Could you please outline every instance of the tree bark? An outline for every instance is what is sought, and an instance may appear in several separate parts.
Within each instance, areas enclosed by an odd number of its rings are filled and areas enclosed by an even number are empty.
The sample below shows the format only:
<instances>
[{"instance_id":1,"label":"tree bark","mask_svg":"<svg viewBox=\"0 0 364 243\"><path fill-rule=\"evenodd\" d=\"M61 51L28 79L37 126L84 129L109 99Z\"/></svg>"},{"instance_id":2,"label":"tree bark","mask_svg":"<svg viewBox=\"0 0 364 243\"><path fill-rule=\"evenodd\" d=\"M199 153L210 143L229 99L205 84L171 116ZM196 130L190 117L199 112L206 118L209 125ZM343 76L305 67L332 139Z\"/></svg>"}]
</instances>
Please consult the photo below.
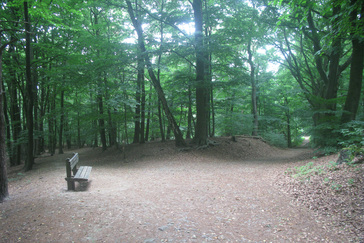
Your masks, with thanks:
<instances>
[{"instance_id":1,"label":"tree bark","mask_svg":"<svg viewBox=\"0 0 364 243\"><path fill-rule=\"evenodd\" d=\"M145 119L146 101L145 85L144 78L144 66L143 64L143 68L141 71L142 76L141 81L141 109L140 126L140 143L145 143Z\"/></svg>"},{"instance_id":2,"label":"tree bark","mask_svg":"<svg viewBox=\"0 0 364 243\"><path fill-rule=\"evenodd\" d=\"M102 145L102 149L103 151L107 150L106 136L105 127L105 121L103 117L104 116L103 99L100 93L97 97L99 113L100 118L98 119L99 125L100 137Z\"/></svg>"},{"instance_id":3,"label":"tree bark","mask_svg":"<svg viewBox=\"0 0 364 243\"><path fill-rule=\"evenodd\" d=\"M139 47L144 55L145 64L146 64L148 72L154 87L156 90L159 98L162 104L164 111L171 126L175 137L175 142L176 146L187 146L184 140L181 132L177 124L173 115L170 110L163 90L159 82L154 73L151 61L150 62L149 56L146 50L144 42L143 33L140 22L135 18L133 9L130 1L126 1L128 6L128 11L138 36L140 36L142 40Z\"/></svg>"},{"instance_id":4,"label":"tree bark","mask_svg":"<svg viewBox=\"0 0 364 243\"><path fill-rule=\"evenodd\" d=\"M341 122L344 123L355 120L360 101L360 97L362 88L363 77L364 59L364 42L360 40L359 33L351 32L352 44L353 49L352 53L352 57L350 69L350 75L349 88L342 115ZM363 21L364 9L364 1L361 7L360 19L357 21L358 11L352 11L351 16L352 29L355 30L357 25L361 25L356 29L363 29L364 27ZM353 0L351 2L353 6L357 0Z\"/></svg>"},{"instance_id":5,"label":"tree bark","mask_svg":"<svg viewBox=\"0 0 364 243\"><path fill-rule=\"evenodd\" d=\"M148 98L148 107L149 107L148 109L146 121L148 122L146 122L145 141L147 141L149 140L150 124L151 120L151 116L153 116L153 112L151 112L152 102L152 84L150 84L150 86Z\"/></svg>"},{"instance_id":6,"label":"tree bark","mask_svg":"<svg viewBox=\"0 0 364 243\"><path fill-rule=\"evenodd\" d=\"M33 143L34 139L33 134L34 127L33 114L34 103L33 94L33 86L31 74L31 50L30 21L28 11L28 3L26 0L24 3L25 29L26 33L26 89L27 93L26 112L28 135L27 156L24 168L25 171L33 170L32 169L34 162L34 154Z\"/></svg>"},{"instance_id":7,"label":"tree bark","mask_svg":"<svg viewBox=\"0 0 364 243\"><path fill-rule=\"evenodd\" d=\"M6 161L6 152L5 129L5 125L6 127L4 116L4 99L2 73L2 57L4 49L10 44L16 41L17 41L17 39L13 39L8 43L2 44L1 39L0 37L0 204L9 195L8 188L7 166ZM1 30L0 32L0 36L1 36L2 32Z\"/></svg>"},{"instance_id":8,"label":"tree bark","mask_svg":"<svg viewBox=\"0 0 364 243\"><path fill-rule=\"evenodd\" d=\"M16 73L15 69L16 61L14 57L15 51L14 45L9 45L9 54L10 58L8 64L7 64L9 72L9 82L7 83L8 89L8 93L10 100L10 105L9 103L10 111L10 117L11 123L12 137L11 148L9 152L10 160L10 166L15 166L20 165L21 161L21 145L18 140L22 129L21 126L21 121L20 110L18 102L17 80ZM16 41L15 37L11 36L12 41Z\"/></svg>"},{"instance_id":9,"label":"tree bark","mask_svg":"<svg viewBox=\"0 0 364 243\"><path fill-rule=\"evenodd\" d=\"M52 157L55 153L56 147L56 125L55 110L56 106L55 97L57 95L53 94L51 95L53 96L51 100L47 99L50 104L48 107L48 113L50 114L48 117L48 124L49 136L48 140L49 143L48 148L49 146L49 151ZM54 88L53 90L54 94L56 91Z\"/></svg>"},{"instance_id":10,"label":"tree bark","mask_svg":"<svg viewBox=\"0 0 364 243\"><path fill-rule=\"evenodd\" d=\"M208 89L207 84L205 78L205 54L203 42L203 23L202 0L194 0L192 4L194 12L195 26L195 41L196 63L196 119L195 138L195 142L200 146L207 144L208 130Z\"/></svg>"},{"instance_id":11,"label":"tree bark","mask_svg":"<svg viewBox=\"0 0 364 243\"><path fill-rule=\"evenodd\" d=\"M258 129L259 123L258 118L257 99L257 90L255 76L255 67L253 61L253 57L251 47L251 38L248 43L248 62L250 66L250 78L252 90L251 93L252 110L253 118L253 127L252 136L258 136Z\"/></svg>"},{"instance_id":12,"label":"tree bark","mask_svg":"<svg viewBox=\"0 0 364 243\"><path fill-rule=\"evenodd\" d=\"M284 102L287 109L285 112L287 125L287 144L288 148L290 148L292 147L291 130L291 125L290 120L291 122L291 116L289 106L289 102L287 97L284 97Z\"/></svg>"},{"instance_id":13,"label":"tree bark","mask_svg":"<svg viewBox=\"0 0 364 243\"><path fill-rule=\"evenodd\" d=\"M188 124L186 138L191 139L189 138L193 137L192 124L192 116L193 118L192 109L192 93L191 84L191 80L188 80L188 113L187 118Z\"/></svg>"},{"instance_id":14,"label":"tree bark","mask_svg":"<svg viewBox=\"0 0 364 243\"><path fill-rule=\"evenodd\" d=\"M140 51L138 51L138 55L137 60L138 58L138 65L137 63L138 68L137 75L137 88L135 96L136 103L134 121L134 136L133 143L138 143L140 142L141 124L141 97L142 89L141 85L142 83L142 79L144 79L144 63L143 58L141 55ZM138 38L138 42L140 42L139 37Z\"/></svg>"},{"instance_id":15,"label":"tree bark","mask_svg":"<svg viewBox=\"0 0 364 243\"><path fill-rule=\"evenodd\" d=\"M9 195L8 190L7 166L6 163L6 151L5 130L4 108L3 92L2 69L2 55L3 51L7 45L7 44L2 45L1 41L1 37L0 39L0 202L4 202L2 201Z\"/></svg>"},{"instance_id":16,"label":"tree bark","mask_svg":"<svg viewBox=\"0 0 364 243\"><path fill-rule=\"evenodd\" d=\"M326 104L326 108L332 111L336 111L337 102L332 100L337 98L337 95L339 83L338 84L339 76L339 62L342 54L341 35L335 33L339 33L338 26L337 26L340 19L340 14L341 8L339 3L335 0L333 2L333 15L338 17L334 17L333 24L333 32L336 34L333 38L331 49L329 69L328 78L328 82L325 97L329 104ZM328 114L332 116L334 114Z\"/></svg>"},{"instance_id":17,"label":"tree bark","mask_svg":"<svg viewBox=\"0 0 364 243\"><path fill-rule=\"evenodd\" d=\"M61 111L60 118L59 135L59 142L58 147L59 145L59 149L58 153L60 154L63 154L63 139L64 121L64 90L61 90L60 110Z\"/></svg>"},{"instance_id":18,"label":"tree bark","mask_svg":"<svg viewBox=\"0 0 364 243\"><path fill-rule=\"evenodd\" d=\"M162 22L161 21L160 32L160 45L158 58L158 62L157 79L160 84L160 77L161 67L160 69L161 64L163 43L164 43L164 27ZM165 142L166 139L165 136L163 121L163 114L161 108L161 102L158 96L158 116L159 124L161 139L162 142ZM161 6L161 12L163 12L164 6L164 1L162 1Z\"/></svg>"}]
</instances>

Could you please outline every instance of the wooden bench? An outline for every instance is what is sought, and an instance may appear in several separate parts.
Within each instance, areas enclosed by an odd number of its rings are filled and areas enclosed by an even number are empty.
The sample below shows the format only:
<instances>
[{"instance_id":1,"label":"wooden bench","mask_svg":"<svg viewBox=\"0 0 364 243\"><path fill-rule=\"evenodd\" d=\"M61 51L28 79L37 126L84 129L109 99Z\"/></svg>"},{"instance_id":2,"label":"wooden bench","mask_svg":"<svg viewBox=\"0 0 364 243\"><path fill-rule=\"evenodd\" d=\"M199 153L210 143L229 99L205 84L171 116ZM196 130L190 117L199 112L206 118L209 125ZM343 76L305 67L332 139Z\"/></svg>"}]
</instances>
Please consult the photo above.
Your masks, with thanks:
<instances>
[{"instance_id":1,"label":"wooden bench","mask_svg":"<svg viewBox=\"0 0 364 243\"><path fill-rule=\"evenodd\" d=\"M79 161L79 154L75 152L72 158L67 158L66 161L66 173L67 177L65 179L67 182L68 190L75 190L75 181L84 182L84 181L88 181L89 176L91 172L92 168L91 166L81 166L77 169L77 164Z\"/></svg>"}]
</instances>

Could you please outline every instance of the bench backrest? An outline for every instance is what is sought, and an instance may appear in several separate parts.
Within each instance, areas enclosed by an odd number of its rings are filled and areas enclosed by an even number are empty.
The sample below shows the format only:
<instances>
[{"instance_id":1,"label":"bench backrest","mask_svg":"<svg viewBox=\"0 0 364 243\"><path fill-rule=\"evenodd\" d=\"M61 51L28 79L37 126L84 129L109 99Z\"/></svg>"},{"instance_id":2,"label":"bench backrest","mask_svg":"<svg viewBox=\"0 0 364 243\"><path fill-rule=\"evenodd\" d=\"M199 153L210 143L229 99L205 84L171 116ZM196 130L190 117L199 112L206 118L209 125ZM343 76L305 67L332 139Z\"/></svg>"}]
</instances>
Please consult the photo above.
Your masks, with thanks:
<instances>
[{"instance_id":1,"label":"bench backrest","mask_svg":"<svg viewBox=\"0 0 364 243\"><path fill-rule=\"evenodd\" d=\"M77 168L76 166L79 161L79 155L78 153L74 153L73 157L70 159L66 159L66 167L67 177L71 177L72 175L71 176L71 172L72 170L73 174L76 174L77 172Z\"/></svg>"}]
</instances>

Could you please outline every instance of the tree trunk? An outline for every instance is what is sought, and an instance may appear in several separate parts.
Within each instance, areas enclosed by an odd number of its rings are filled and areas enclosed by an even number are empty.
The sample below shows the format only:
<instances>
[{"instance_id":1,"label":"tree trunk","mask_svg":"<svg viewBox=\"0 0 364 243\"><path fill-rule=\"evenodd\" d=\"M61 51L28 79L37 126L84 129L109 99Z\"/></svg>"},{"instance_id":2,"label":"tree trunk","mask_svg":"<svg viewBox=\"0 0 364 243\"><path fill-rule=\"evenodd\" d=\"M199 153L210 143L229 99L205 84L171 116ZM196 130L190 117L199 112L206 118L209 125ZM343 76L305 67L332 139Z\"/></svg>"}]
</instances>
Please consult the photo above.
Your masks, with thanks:
<instances>
[{"instance_id":1,"label":"tree trunk","mask_svg":"<svg viewBox=\"0 0 364 243\"><path fill-rule=\"evenodd\" d=\"M144 44L143 33L140 22L135 18L133 10L130 1L126 1L128 5L128 11L132 21L137 33L141 38L141 42L139 47L144 55L144 59L148 70L149 75L152 81L153 85L157 92L158 96L161 101L163 108L174 134L175 138L175 142L176 146L186 146L186 144L184 140L181 132L177 124L173 115L169 109L169 107L163 90L159 82L154 73L151 61L150 60Z\"/></svg>"},{"instance_id":2,"label":"tree trunk","mask_svg":"<svg viewBox=\"0 0 364 243\"><path fill-rule=\"evenodd\" d=\"M3 87L2 86L3 93L2 91L3 97L2 96L3 102L3 112L5 125L6 135L6 140L5 138L8 155L13 153L12 149L13 147L11 140L11 124L7 110L8 110L7 98L4 84L2 83L0 83ZM11 158L12 160L12 156L8 156L10 157L10 164L12 163Z\"/></svg>"},{"instance_id":3,"label":"tree trunk","mask_svg":"<svg viewBox=\"0 0 364 243\"><path fill-rule=\"evenodd\" d=\"M160 76L161 68L160 68L162 56L162 49L164 41L164 27L162 22L161 21L160 32L160 46L158 58L158 62L157 79L160 84ZM158 116L159 124L161 139L162 142L165 142L166 138L165 137L163 121L163 116L161 108L161 102L158 96ZM161 12L163 12L164 6L164 1L162 1L161 6Z\"/></svg>"},{"instance_id":4,"label":"tree trunk","mask_svg":"<svg viewBox=\"0 0 364 243\"><path fill-rule=\"evenodd\" d=\"M165 142L166 138L165 137L164 129L163 120L163 116L161 106L161 102L158 97L158 116L159 124L161 139L162 142Z\"/></svg>"},{"instance_id":5,"label":"tree trunk","mask_svg":"<svg viewBox=\"0 0 364 243\"><path fill-rule=\"evenodd\" d=\"M12 142L11 149L9 154L10 158L10 166L15 166L20 165L21 161L21 145L18 140L22 129L21 126L21 119L18 98L17 80L15 68L16 60L14 60L15 50L13 45L9 45L9 54L11 58L8 64L9 74L10 81L7 83L10 101L10 114L12 133ZM12 40L16 40L12 36Z\"/></svg>"},{"instance_id":6,"label":"tree trunk","mask_svg":"<svg viewBox=\"0 0 364 243\"><path fill-rule=\"evenodd\" d=\"M210 22L210 15L208 5L208 1L204 1L205 5L206 20L205 29L205 34L207 41L205 42L206 44L205 60L206 60L205 65L205 70L206 76L205 78L208 85L207 96L208 94L207 100L208 98L208 127L209 135L210 137L214 137L215 131L215 119L214 108L213 95L212 74L212 51L211 42L212 30Z\"/></svg>"},{"instance_id":7,"label":"tree trunk","mask_svg":"<svg viewBox=\"0 0 364 243\"><path fill-rule=\"evenodd\" d=\"M291 130L291 123L290 125L291 116L289 106L289 102L287 97L284 97L284 102L287 110L285 112L287 125L286 129L287 127L287 144L288 148L290 148L292 147Z\"/></svg>"},{"instance_id":8,"label":"tree trunk","mask_svg":"<svg viewBox=\"0 0 364 243\"><path fill-rule=\"evenodd\" d=\"M49 143L48 148L49 146L49 151L52 157L55 153L56 147L56 124L55 111L56 105L55 98L56 100L55 94L56 90L54 88L53 90L54 94L52 94L52 99L47 101L50 103L50 104L48 108L48 113L50 114L48 117L48 127L49 137L48 141Z\"/></svg>"},{"instance_id":9,"label":"tree trunk","mask_svg":"<svg viewBox=\"0 0 364 243\"><path fill-rule=\"evenodd\" d=\"M128 119L127 115L128 107L126 103L124 103L124 133L123 140L125 141L122 141L124 145L129 143L128 132ZM122 84L125 84L125 72L123 69L122 76ZM124 97L124 99L128 99L128 95L125 89L124 89L123 93Z\"/></svg>"},{"instance_id":10,"label":"tree trunk","mask_svg":"<svg viewBox=\"0 0 364 243\"><path fill-rule=\"evenodd\" d=\"M102 94L98 94L97 101L98 99L99 116L100 116L99 121L98 119L99 125L100 137L102 145L102 149L104 152L107 148L106 136L105 127L105 121L103 117L104 113L103 104L103 99L101 95Z\"/></svg>"},{"instance_id":11,"label":"tree trunk","mask_svg":"<svg viewBox=\"0 0 364 243\"><path fill-rule=\"evenodd\" d=\"M253 127L252 136L258 136L258 127L259 123L258 118L257 99L257 90L255 76L255 67L253 61L253 57L251 47L251 40L250 38L248 45L248 53L249 57L248 62L250 66L250 78L252 90L251 93L252 110L253 118Z\"/></svg>"},{"instance_id":12,"label":"tree trunk","mask_svg":"<svg viewBox=\"0 0 364 243\"><path fill-rule=\"evenodd\" d=\"M6 163L6 151L5 130L4 108L3 92L2 69L2 55L3 51L7 45L7 44L2 45L1 42L1 37L0 39L0 202L4 202L2 201L9 195L8 190L7 166Z\"/></svg>"},{"instance_id":13,"label":"tree trunk","mask_svg":"<svg viewBox=\"0 0 364 243\"><path fill-rule=\"evenodd\" d=\"M148 141L149 139L150 126L151 116L153 116L153 112L151 112L152 108L152 86L150 83L150 86L148 98L148 107L146 127L145 136L145 141Z\"/></svg>"},{"instance_id":14,"label":"tree trunk","mask_svg":"<svg viewBox=\"0 0 364 243\"><path fill-rule=\"evenodd\" d=\"M142 76L144 76L144 74L141 74L141 70L142 68L144 73L144 68L141 67L141 65L144 65L142 60L141 59L140 54L138 54L138 65L137 84L137 88L135 97L136 103L135 113L134 120L134 136L133 143L139 143L140 141L140 137L141 129L140 125L141 113L141 84Z\"/></svg>"},{"instance_id":15,"label":"tree trunk","mask_svg":"<svg viewBox=\"0 0 364 243\"><path fill-rule=\"evenodd\" d=\"M38 91L36 87L38 86L38 73L36 64L39 60L38 59L38 55L35 50L32 50L32 57L34 57L34 60L32 66L33 71L32 72L32 82L33 96L32 94L33 100L33 112L34 130L35 132L39 131L39 120L38 110L39 106L38 95ZM40 143L40 138L39 136L35 136L33 141L33 153L36 155L40 155L39 145ZM34 37L33 42L36 46L37 44L37 33L33 33L32 36Z\"/></svg>"},{"instance_id":16,"label":"tree trunk","mask_svg":"<svg viewBox=\"0 0 364 243\"><path fill-rule=\"evenodd\" d=\"M189 138L193 137L192 126L192 115L193 117L192 110L192 95L191 84L191 80L189 80L188 87L188 113L187 118L188 124L186 138L191 139Z\"/></svg>"},{"instance_id":17,"label":"tree trunk","mask_svg":"<svg viewBox=\"0 0 364 243\"><path fill-rule=\"evenodd\" d=\"M351 33L353 51L352 52L352 57L350 69L350 75L349 88L342 115L341 122L344 123L355 120L360 101L360 97L362 88L363 77L364 59L364 42L360 38L359 33ZM357 11L353 11L351 14L352 29L355 30L358 23L362 22L364 13L364 1L361 7L361 11L359 21L357 18L358 14ZM353 0L351 2L353 6L357 0ZM361 23L361 29L364 28L363 23Z\"/></svg>"},{"instance_id":18,"label":"tree trunk","mask_svg":"<svg viewBox=\"0 0 364 243\"><path fill-rule=\"evenodd\" d=\"M339 33L337 25L340 20L340 16L341 6L337 1L339 0L333 0L333 16L335 16L333 22L333 32L336 34L333 38L331 49L329 69L328 78L328 82L325 97L328 102L326 106L328 110L335 111L336 109L337 103L332 100L337 99L337 95L339 84L338 82L339 78L339 63L342 53L342 47L341 42L342 36L335 33ZM328 114L329 116L333 116L333 114Z\"/></svg>"},{"instance_id":19,"label":"tree trunk","mask_svg":"<svg viewBox=\"0 0 364 243\"><path fill-rule=\"evenodd\" d=\"M2 50L0 50L0 202L1 202L9 195L8 190L8 184L6 158L6 153L5 134L5 122L4 118L3 101L2 79Z\"/></svg>"},{"instance_id":20,"label":"tree trunk","mask_svg":"<svg viewBox=\"0 0 364 243\"><path fill-rule=\"evenodd\" d=\"M208 129L208 89L207 84L205 78L205 64L204 60L205 54L203 42L203 24L202 1L200 0L194 0L192 6L193 6L195 23L195 41L196 63L196 116L195 141L198 145L207 145Z\"/></svg>"},{"instance_id":21,"label":"tree trunk","mask_svg":"<svg viewBox=\"0 0 364 243\"><path fill-rule=\"evenodd\" d=\"M60 113L60 118L59 135L59 145L58 143L59 149L59 154L63 154L63 139L64 121L64 90L61 91L60 109L61 115Z\"/></svg>"},{"instance_id":22,"label":"tree trunk","mask_svg":"<svg viewBox=\"0 0 364 243\"><path fill-rule=\"evenodd\" d=\"M40 110L39 129L40 133L44 133L44 119L46 112L47 103L45 102L46 96L46 90L44 85L42 85L40 93L41 93L40 98ZM44 136L40 136L39 138L38 151L43 152L45 151L44 145L45 139L44 141Z\"/></svg>"},{"instance_id":23,"label":"tree trunk","mask_svg":"<svg viewBox=\"0 0 364 243\"><path fill-rule=\"evenodd\" d=\"M30 21L28 11L28 4L25 0L24 5L25 26L26 36L26 50L25 48L26 54L26 89L27 93L26 110L27 125L28 133L27 156L24 168L25 171L33 170L32 169L34 163L33 134L34 127L33 118L33 108L34 104L33 93L33 86L31 74L31 38Z\"/></svg>"},{"instance_id":24,"label":"tree trunk","mask_svg":"<svg viewBox=\"0 0 364 243\"><path fill-rule=\"evenodd\" d=\"M140 129L140 143L145 143L145 119L146 101L145 85L144 78L144 66L143 64L142 75L143 75L141 81L141 89L142 87L141 94L141 112Z\"/></svg>"}]
</instances>

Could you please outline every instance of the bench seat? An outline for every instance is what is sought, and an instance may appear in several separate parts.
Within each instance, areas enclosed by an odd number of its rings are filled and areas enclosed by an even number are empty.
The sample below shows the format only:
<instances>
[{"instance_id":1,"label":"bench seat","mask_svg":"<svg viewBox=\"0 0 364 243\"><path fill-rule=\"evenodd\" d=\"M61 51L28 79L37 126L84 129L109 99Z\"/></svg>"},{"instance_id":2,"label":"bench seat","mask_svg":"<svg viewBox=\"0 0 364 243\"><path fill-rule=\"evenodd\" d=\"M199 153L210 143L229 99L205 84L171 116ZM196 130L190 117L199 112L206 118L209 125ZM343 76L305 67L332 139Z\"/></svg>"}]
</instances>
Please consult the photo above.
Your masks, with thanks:
<instances>
[{"instance_id":1,"label":"bench seat","mask_svg":"<svg viewBox=\"0 0 364 243\"><path fill-rule=\"evenodd\" d=\"M77 172L73 178L73 180L80 181L87 181L91 172L92 168L91 166L82 166L78 168Z\"/></svg>"}]
</instances>

